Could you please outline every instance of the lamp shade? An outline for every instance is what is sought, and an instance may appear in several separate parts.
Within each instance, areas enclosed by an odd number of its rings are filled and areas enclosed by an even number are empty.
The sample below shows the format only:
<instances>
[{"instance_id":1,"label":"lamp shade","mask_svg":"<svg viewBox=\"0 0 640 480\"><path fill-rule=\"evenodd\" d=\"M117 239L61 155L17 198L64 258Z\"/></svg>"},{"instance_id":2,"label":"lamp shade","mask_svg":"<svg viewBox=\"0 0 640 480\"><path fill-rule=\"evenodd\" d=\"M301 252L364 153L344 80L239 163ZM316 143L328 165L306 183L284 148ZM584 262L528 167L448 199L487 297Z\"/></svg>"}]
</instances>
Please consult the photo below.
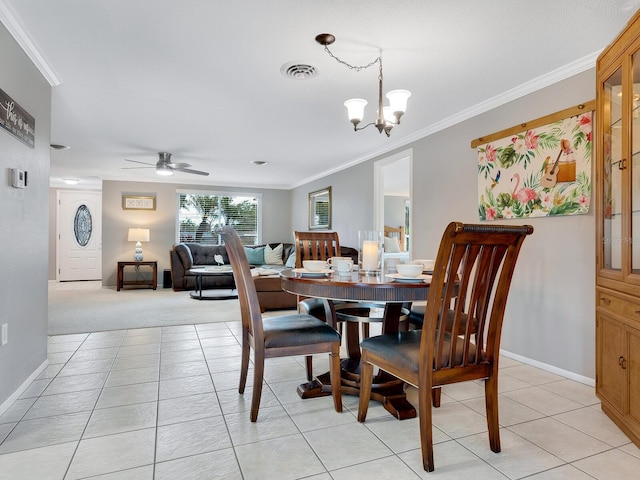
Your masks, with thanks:
<instances>
[{"instance_id":1,"label":"lamp shade","mask_svg":"<svg viewBox=\"0 0 640 480\"><path fill-rule=\"evenodd\" d=\"M368 102L364 99L358 98L354 98L348 100L344 102L344 106L347 108L349 120L353 122L355 121L359 122L363 119L364 115L364 109Z\"/></svg>"},{"instance_id":2,"label":"lamp shade","mask_svg":"<svg viewBox=\"0 0 640 480\"><path fill-rule=\"evenodd\" d=\"M407 101L411 95L411 91L399 89L397 90L393 90L387 93L386 96L390 103L390 109L392 113L399 112L406 113Z\"/></svg>"},{"instance_id":3,"label":"lamp shade","mask_svg":"<svg viewBox=\"0 0 640 480\"><path fill-rule=\"evenodd\" d=\"M128 241L145 242L149 242L150 238L149 229L141 228L130 228L128 232Z\"/></svg>"}]
</instances>

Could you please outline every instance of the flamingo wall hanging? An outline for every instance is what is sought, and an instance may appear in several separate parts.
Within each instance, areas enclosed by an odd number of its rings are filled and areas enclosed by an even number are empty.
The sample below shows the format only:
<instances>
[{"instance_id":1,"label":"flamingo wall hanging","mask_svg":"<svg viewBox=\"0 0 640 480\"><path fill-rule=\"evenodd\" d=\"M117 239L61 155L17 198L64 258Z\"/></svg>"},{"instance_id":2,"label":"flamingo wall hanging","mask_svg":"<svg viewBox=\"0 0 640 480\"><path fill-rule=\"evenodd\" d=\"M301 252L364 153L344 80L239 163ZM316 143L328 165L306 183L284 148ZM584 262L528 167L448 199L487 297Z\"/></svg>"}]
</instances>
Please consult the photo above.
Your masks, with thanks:
<instances>
[{"instance_id":1,"label":"flamingo wall hanging","mask_svg":"<svg viewBox=\"0 0 640 480\"><path fill-rule=\"evenodd\" d=\"M592 126L592 111L583 113L528 130L478 146L478 213L480 220L488 220L565 215L586 214L589 210L591 194Z\"/></svg>"}]
</instances>

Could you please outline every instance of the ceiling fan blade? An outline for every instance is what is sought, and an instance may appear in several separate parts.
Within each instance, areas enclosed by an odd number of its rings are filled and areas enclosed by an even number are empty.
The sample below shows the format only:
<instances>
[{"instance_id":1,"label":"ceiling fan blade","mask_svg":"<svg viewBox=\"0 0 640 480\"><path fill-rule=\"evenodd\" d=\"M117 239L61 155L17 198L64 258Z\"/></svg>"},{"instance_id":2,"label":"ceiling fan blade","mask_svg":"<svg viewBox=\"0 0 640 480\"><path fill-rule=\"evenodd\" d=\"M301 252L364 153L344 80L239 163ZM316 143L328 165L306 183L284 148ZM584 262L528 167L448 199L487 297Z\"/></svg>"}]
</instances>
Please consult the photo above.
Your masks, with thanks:
<instances>
[{"instance_id":1,"label":"ceiling fan blade","mask_svg":"<svg viewBox=\"0 0 640 480\"><path fill-rule=\"evenodd\" d=\"M178 171L186 173L195 174L200 175L207 176L210 174L207 172L184 168L174 168L175 171Z\"/></svg>"},{"instance_id":2,"label":"ceiling fan blade","mask_svg":"<svg viewBox=\"0 0 640 480\"><path fill-rule=\"evenodd\" d=\"M125 159L124 160L129 162L138 163L146 165L155 166L155 164L153 163L144 162L135 160Z\"/></svg>"},{"instance_id":3,"label":"ceiling fan blade","mask_svg":"<svg viewBox=\"0 0 640 480\"><path fill-rule=\"evenodd\" d=\"M144 169L157 168L154 166L149 166L145 167L121 167L121 169Z\"/></svg>"},{"instance_id":4,"label":"ceiling fan blade","mask_svg":"<svg viewBox=\"0 0 640 480\"><path fill-rule=\"evenodd\" d=\"M168 167L176 169L187 168L191 167L191 164L185 163L171 163L167 164Z\"/></svg>"}]
</instances>

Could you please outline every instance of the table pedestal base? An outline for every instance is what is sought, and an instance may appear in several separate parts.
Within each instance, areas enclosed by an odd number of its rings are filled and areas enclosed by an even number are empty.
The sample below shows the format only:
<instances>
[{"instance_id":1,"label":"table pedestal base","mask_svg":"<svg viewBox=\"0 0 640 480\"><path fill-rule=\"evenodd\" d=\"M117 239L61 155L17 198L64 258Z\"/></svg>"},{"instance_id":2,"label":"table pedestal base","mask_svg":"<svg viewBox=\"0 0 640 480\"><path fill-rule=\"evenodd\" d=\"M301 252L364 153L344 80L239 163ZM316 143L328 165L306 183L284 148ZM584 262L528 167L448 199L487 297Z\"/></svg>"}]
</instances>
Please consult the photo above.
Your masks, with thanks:
<instances>
[{"instance_id":1,"label":"table pedestal base","mask_svg":"<svg viewBox=\"0 0 640 480\"><path fill-rule=\"evenodd\" d=\"M349 357L341 360L341 390L343 394L360 395L360 371L361 359L359 347L359 323L371 321L369 316L370 308L374 307L379 308L380 304L360 304L340 304L339 308L341 320L344 326L344 336L347 350ZM371 395L370 399L381 403L386 410L399 420L414 418L418 415L415 409L406 398L404 387L404 382L384 371L380 370L373 380ZM313 381L298 385L297 392L302 399L331 395L331 385L329 372L316 377ZM404 320L403 328L408 328L407 322L409 310L403 309L402 303L387 303L384 307L384 323L387 332L397 332L400 320ZM325 318L336 318L336 308L333 302L325 301Z\"/></svg>"},{"instance_id":2,"label":"table pedestal base","mask_svg":"<svg viewBox=\"0 0 640 480\"><path fill-rule=\"evenodd\" d=\"M415 418L417 414L415 409L407 399L404 389L404 382L381 371L375 378L372 386L371 399L382 404L385 409L395 417L400 420ZM331 395L331 387L330 376L327 372L306 383L297 386L297 394L304 399ZM342 373L342 383L341 390L343 394L360 395L360 381L359 366L356 373L343 368L351 362L347 359L342 361L343 366Z\"/></svg>"}]
</instances>

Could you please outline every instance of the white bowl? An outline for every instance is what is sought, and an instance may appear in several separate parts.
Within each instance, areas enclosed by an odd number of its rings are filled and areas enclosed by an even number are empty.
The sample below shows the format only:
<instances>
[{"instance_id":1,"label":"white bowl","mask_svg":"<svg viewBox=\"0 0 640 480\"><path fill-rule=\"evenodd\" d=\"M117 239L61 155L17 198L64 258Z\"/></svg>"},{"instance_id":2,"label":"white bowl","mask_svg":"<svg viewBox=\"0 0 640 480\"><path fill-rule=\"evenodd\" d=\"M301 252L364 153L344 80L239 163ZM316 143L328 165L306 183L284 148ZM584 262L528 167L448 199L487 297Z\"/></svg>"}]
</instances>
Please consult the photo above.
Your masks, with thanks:
<instances>
[{"instance_id":1,"label":"white bowl","mask_svg":"<svg viewBox=\"0 0 640 480\"><path fill-rule=\"evenodd\" d=\"M395 267L400 275L406 277L418 277L422 273L423 269L423 265L418 263L414 264L408 264L399 264Z\"/></svg>"},{"instance_id":2,"label":"white bowl","mask_svg":"<svg viewBox=\"0 0 640 480\"><path fill-rule=\"evenodd\" d=\"M312 272L320 272L325 269L327 265L326 261L316 260L303 260L303 266L307 271Z\"/></svg>"}]
</instances>

